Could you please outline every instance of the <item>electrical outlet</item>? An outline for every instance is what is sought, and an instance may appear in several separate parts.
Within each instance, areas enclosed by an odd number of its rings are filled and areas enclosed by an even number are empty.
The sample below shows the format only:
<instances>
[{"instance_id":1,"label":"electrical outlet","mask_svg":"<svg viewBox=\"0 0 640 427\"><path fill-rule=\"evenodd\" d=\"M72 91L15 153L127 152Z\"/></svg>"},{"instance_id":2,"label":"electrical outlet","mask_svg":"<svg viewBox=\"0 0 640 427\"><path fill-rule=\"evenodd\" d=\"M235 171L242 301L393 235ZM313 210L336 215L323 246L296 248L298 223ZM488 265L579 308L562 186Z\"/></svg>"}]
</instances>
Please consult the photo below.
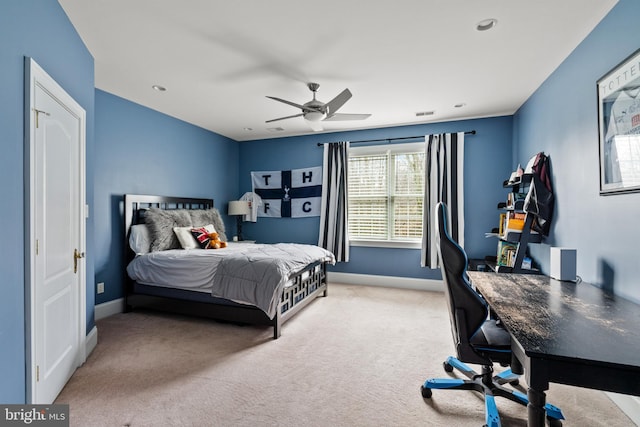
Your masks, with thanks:
<instances>
[{"instance_id":1,"label":"electrical outlet","mask_svg":"<svg viewBox=\"0 0 640 427\"><path fill-rule=\"evenodd\" d=\"M104 282L101 282L97 283L97 293L100 294L104 293Z\"/></svg>"}]
</instances>

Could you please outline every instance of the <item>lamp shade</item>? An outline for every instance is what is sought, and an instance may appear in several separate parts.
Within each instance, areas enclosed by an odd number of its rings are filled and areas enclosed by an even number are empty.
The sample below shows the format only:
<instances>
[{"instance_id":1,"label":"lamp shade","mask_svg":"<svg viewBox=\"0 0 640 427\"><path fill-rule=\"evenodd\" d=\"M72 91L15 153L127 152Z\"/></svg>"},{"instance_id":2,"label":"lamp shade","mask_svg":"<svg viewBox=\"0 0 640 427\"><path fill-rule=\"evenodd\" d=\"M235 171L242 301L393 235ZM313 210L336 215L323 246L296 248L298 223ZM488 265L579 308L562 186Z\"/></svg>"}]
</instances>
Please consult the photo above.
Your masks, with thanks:
<instances>
[{"instance_id":1,"label":"lamp shade","mask_svg":"<svg viewBox=\"0 0 640 427\"><path fill-rule=\"evenodd\" d=\"M249 205L248 201L230 201L228 205L228 214L231 215L247 215L250 213L249 209Z\"/></svg>"}]
</instances>

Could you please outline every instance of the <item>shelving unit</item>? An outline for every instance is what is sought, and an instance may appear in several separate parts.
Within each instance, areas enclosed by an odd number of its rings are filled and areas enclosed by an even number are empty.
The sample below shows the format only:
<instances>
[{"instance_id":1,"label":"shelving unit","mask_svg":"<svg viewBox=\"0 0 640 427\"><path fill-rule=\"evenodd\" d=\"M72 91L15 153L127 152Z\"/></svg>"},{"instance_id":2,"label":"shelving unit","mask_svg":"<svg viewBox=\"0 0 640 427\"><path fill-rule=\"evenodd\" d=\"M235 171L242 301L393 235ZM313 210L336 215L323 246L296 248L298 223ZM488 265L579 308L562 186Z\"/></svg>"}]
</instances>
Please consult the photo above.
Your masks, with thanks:
<instances>
[{"instance_id":1,"label":"shelving unit","mask_svg":"<svg viewBox=\"0 0 640 427\"><path fill-rule=\"evenodd\" d=\"M522 268L523 261L526 255L528 244L533 243L540 243L542 239L541 235L530 230L534 219L533 215L524 211L523 206L524 202L521 197L515 196L525 194L531 182L532 174L524 174L515 182L504 181L503 188L509 188L514 195L509 197L514 203L510 206L503 202L498 204L498 209L507 213L519 212L525 214L524 221L524 225L521 232L509 231L503 234L495 233L495 235L500 241L513 243L517 245L515 253L515 259L513 266L499 265L498 260L498 256L489 256L485 258L485 262L489 268L499 273L512 273L539 274L539 270L531 268Z\"/></svg>"}]
</instances>

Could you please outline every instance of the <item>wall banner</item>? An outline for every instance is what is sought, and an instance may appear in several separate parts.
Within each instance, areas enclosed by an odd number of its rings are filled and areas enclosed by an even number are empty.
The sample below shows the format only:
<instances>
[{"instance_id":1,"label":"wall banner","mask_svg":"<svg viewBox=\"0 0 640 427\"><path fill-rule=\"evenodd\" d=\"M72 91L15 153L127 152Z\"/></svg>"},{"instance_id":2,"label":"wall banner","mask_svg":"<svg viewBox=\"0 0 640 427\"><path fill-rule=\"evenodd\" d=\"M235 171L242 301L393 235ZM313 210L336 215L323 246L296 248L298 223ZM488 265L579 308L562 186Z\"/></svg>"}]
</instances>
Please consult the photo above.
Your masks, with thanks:
<instances>
[{"instance_id":1,"label":"wall banner","mask_svg":"<svg viewBox=\"0 0 640 427\"><path fill-rule=\"evenodd\" d=\"M322 167L307 168L284 171L265 171L251 172L253 191L261 197L262 205L258 213L258 217L289 217L294 218L320 216L322 188Z\"/></svg>"}]
</instances>

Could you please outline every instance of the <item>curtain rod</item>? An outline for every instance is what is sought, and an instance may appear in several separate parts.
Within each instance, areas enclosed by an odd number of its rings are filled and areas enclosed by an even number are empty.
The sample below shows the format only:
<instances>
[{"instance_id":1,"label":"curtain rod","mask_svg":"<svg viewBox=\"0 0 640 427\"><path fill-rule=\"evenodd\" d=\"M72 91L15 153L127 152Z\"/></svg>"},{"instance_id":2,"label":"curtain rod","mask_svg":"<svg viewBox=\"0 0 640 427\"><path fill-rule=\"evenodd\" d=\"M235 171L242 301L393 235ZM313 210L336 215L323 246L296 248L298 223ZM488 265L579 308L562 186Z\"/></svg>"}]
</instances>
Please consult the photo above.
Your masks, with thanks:
<instances>
[{"instance_id":1,"label":"curtain rod","mask_svg":"<svg viewBox=\"0 0 640 427\"><path fill-rule=\"evenodd\" d=\"M375 142L382 142L386 141L389 142L398 140L402 140L420 138L424 138L425 135L420 135L418 136L410 136L406 137L388 138L378 139L364 140L350 141L349 140L350 144L356 143ZM474 135L476 134L476 130L470 130L472 131L467 131L463 133L466 135ZM322 146L327 143L317 143L318 146Z\"/></svg>"}]
</instances>

